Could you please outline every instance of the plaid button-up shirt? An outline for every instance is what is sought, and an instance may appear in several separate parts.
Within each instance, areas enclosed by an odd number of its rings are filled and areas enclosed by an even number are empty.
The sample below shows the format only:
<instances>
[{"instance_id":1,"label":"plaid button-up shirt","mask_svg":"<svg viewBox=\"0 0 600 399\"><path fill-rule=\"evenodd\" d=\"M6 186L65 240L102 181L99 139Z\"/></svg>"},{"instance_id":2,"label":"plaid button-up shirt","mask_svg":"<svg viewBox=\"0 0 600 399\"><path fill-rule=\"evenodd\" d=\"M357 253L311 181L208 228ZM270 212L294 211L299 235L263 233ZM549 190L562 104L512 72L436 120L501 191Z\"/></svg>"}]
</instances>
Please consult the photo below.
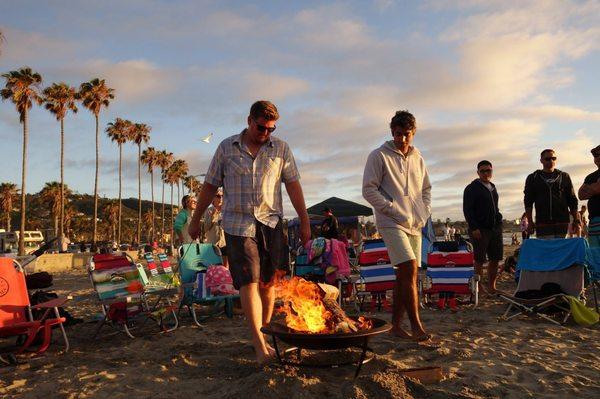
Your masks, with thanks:
<instances>
[{"instance_id":1,"label":"plaid button-up shirt","mask_svg":"<svg viewBox=\"0 0 600 399\"><path fill-rule=\"evenodd\" d=\"M205 178L205 182L218 187L222 185L224 194L222 210L223 217L222 222L224 231L231 235L250 237L255 237L256 231L255 219L273 229L283 215L281 184L299 180L300 176L292 153L287 143L276 137L270 137L269 141L260 148L255 159L251 154L246 145L242 143L242 136L246 130L239 134L229 137L221 142L212 160Z\"/></svg>"}]
</instances>

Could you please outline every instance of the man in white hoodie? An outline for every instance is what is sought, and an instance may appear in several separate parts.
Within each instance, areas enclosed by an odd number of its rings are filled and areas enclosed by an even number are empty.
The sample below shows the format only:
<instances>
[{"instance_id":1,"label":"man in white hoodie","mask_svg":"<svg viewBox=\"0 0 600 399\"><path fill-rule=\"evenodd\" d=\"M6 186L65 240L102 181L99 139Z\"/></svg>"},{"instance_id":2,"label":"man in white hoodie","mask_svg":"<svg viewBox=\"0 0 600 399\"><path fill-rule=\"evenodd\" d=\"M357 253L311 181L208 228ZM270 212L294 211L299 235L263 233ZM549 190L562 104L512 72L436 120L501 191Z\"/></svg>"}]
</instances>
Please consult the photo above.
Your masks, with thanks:
<instances>
[{"instance_id":1,"label":"man in white hoodie","mask_svg":"<svg viewBox=\"0 0 600 399\"><path fill-rule=\"evenodd\" d=\"M421 230L431 213L431 186L427 170L421 154L411 143L416 131L416 121L413 115L407 111L397 111L390 124L393 140L387 141L380 147L370 153L365 168L363 178L363 196L374 208L377 228L385 243L392 263L396 271L396 281L393 300L394 306L392 321L394 334L399 337L419 341L429 340L432 336L426 333L419 318L418 305L417 278L421 255ZM411 328L411 334L402 328L402 320L407 313Z\"/></svg>"}]
</instances>

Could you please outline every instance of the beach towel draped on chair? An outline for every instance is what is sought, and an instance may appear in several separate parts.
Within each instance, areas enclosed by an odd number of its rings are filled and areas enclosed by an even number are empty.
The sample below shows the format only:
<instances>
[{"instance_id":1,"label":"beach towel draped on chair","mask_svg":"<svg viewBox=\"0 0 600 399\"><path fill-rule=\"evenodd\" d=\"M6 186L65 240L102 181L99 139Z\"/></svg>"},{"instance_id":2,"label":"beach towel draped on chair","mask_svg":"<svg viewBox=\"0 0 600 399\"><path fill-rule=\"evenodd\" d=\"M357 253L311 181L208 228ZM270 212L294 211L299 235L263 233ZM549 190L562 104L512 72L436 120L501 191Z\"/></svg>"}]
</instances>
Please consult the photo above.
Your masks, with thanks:
<instances>
[{"instance_id":1,"label":"beach towel draped on chair","mask_svg":"<svg viewBox=\"0 0 600 399\"><path fill-rule=\"evenodd\" d=\"M514 295L498 292L498 297L509 304L502 318L508 320L523 314L540 317L555 324L564 324L572 314L567 296L582 298L584 287L584 276L587 244L585 240L580 238L562 239L545 240L531 239L525 240L521 248L517 265L518 285ZM522 297L524 292L539 291L543 293L542 287L553 284L559 287L560 292L529 299ZM558 319L556 314L551 315L544 313L550 309L559 310L564 316Z\"/></svg>"}]
</instances>

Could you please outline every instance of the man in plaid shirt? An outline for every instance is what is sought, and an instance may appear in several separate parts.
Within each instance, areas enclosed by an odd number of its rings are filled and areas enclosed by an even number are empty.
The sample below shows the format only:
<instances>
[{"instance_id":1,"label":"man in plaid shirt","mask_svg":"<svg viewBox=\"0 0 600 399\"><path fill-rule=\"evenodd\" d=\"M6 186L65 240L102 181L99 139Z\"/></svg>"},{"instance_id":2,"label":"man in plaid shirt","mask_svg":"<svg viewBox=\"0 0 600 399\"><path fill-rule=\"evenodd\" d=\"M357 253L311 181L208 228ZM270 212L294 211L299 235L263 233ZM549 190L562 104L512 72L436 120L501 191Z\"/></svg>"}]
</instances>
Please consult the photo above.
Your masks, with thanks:
<instances>
[{"instance_id":1,"label":"man in plaid shirt","mask_svg":"<svg viewBox=\"0 0 600 399\"><path fill-rule=\"evenodd\" d=\"M228 251L230 268L235 288L239 289L243 311L248 321L258 363L263 364L274 358L274 350L266 343L260 328L270 322L273 310L275 297L273 281L276 269L287 269L289 257L282 226L283 210L282 206L281 183L283 183L300 220L301 241L304 245L310 238L310 227L298 171L291 151L287 143L271 135L275 129L279 115L275 105L267 101L258 101L252 105L247 121L249 126L239 134L229 137L221 142L211 162L198 198L198 204L189 228L190 237L196 238L199 234L201 216L211 202L218 188L223 187L222 221Z\"/></svg>"}]
</instances>

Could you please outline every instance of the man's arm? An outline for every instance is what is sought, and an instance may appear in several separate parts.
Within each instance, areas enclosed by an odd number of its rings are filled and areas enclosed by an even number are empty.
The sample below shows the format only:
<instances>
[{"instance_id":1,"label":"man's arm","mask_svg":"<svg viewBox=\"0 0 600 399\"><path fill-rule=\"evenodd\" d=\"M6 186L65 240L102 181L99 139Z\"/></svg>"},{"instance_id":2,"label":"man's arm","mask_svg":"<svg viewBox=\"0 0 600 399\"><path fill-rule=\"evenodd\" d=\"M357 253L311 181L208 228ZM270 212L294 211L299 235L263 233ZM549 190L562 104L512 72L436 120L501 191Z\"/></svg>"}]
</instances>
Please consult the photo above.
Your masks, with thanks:
<instances>
[{"instance_id":1,"label":"man's arm","mask_svg":"<svg viewBox=\"0 0 600 399\"><path fill-rule=\"evenodd\" d=\"M474 207L475 205L474 196L470 189L470 186L468 186L464 189L463 198L463 213L466 221L470 230L473 231L480 229L476 222L474 215Z\"/></svg>"},{"instance_id":2,"label":"man's arm","mask_svg":"<svg viewBox=\"0 0 600 399\"><path fill-rule=\"evenodd\" d=\"M524 192L524 203L525 211L528 222L528 229L527 229L529 233L533 233L535 229L535 224L532 217L533 207L534 202L533 181L533 174L528 176L525 183Z\"/></svg>"},{"instance_id":3,"label":"man's arm","mask_svg":"<svg viewBox=\"0 0 600 399\"><path fill-rule=\"evenodd\" d=\"M202 216L208 207L211 203L218 189L218 187L206 182L202 186L201 190L197 198L197 206L194 212L192 219L189 226L188 231L192 239L196 239L199 235L200 231L200 221Z\"/></svg>"},{"instance_id":4,"label":"man's arm","mask_svg":"<svg viewBox=\"0 0 600 399\"><path fill-rule=\"evenodd\" d=\"M285 183L286 190L295 209L298 215L300 223L300 232L301 240L303 245L311 239L310 223L306 207L302 189L299 180L288 182Z\"/></svg>"},{"instance_id":5,"label":"man's arm","mask_svg":"<svg viewBox=\"0 0 600 399\"><path fill-rule=\"evenodd\" d=\"M575 220L580 220L580 215L578 211L578 200L574 192L574 188L570 176L566 173L566 188L565 192L567 193L567 203L571 214Z\"/></svg>"},{"instance_id":6,"label":"man's arm","mask_svg":"<svg viewBox=\"0 0 600 399\"><path fill-rule=\"evenodd\" d=\"M391 201L384 197L379 190L383 176L383 172L381 162L376 152L372 152L369 156L364 170L363 177L362 194L366 201L376 210L388 216L392 216L393 212L393 206Z\"/></svg>"},{"instance_id":7,"label":"man's arm","mask_svg":"<svg viewBox=\"0 0 600 399\"><path fill-rule=\"evenodd\" d=\"M431 216L431 192L432 186L429 177L428 171L424 163L424 161L422 161L423 165L424 175L422 190L422 200L424 204L425 205L429 216Z\"/></svg>"}]
</instances>

